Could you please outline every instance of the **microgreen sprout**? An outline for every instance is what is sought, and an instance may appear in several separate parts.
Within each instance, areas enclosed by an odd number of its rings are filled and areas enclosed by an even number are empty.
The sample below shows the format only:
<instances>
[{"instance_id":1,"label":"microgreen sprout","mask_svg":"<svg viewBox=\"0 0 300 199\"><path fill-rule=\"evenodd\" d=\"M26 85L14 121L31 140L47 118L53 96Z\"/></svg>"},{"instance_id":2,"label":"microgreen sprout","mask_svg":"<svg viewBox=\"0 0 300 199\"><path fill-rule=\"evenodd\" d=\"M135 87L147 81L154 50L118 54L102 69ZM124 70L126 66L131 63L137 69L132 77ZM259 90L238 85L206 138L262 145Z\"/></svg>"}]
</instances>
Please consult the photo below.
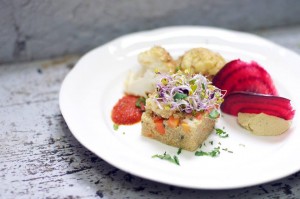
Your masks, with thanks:
<instances>
[{"instance_id":1,"label":"microgreen sprout","mask_svg":"<svg viewBox=\"0 0 300 199\"><path fill-rule=\"evenodd\" d=\"M156 93L150 96L150 100L154 101L160 109L170 110L175 111L189 113L187 114L203 111L209 111L209 117L212 119L216 119L220 116L219 109L220 104L223 102L224 91L212 85L210 81L203 76L199 74L194 75L188 74L183 74L180 70L178 73L171 75L162 74L158 74L160 79L156 86Z\"/></svg>"}]
</instances>

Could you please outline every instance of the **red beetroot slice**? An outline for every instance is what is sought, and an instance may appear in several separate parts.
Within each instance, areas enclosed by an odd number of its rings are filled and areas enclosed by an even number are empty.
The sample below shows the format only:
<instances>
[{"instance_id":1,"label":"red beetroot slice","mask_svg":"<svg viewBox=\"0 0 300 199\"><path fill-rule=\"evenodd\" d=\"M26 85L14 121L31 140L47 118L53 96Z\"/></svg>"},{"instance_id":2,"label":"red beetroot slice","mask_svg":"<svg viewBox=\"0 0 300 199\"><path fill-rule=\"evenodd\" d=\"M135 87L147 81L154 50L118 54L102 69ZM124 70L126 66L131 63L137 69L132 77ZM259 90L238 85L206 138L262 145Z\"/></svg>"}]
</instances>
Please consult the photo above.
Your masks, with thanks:
<instances>
[{"instance_id":1,"label":"red beetroot slice","mask_svg":"<svg viewBox=\"0 0 300 199\"><path fill-rule=\"evenodd\" d=\"M290 100L282 97L277 96L260 94L249 92L233 92L224 97L224 101L221 105L221 110L225 113L237 116L238 112L247 113L253 113L257 114L262 113L275 116L282 118L286 120L290 120L294 118L295 111L291 105Z\"/></svg>"},{"instance_id":2,"label":"red beetroot slice","mask_svg":"<svg viewBox=\"0 0 300 199\"><path fill-rule=\"evenodd\" d=\"M228 92L225 94L227 95L232 92L237 91L244 91L265 94L274 95L278 95L277 91L270 76L267 71L263 68L257 63L253 61L249 63L237 59L230 62L225 65L216 75L213 80L213 84L217 87Z\"/></svg>"}]
</instances>

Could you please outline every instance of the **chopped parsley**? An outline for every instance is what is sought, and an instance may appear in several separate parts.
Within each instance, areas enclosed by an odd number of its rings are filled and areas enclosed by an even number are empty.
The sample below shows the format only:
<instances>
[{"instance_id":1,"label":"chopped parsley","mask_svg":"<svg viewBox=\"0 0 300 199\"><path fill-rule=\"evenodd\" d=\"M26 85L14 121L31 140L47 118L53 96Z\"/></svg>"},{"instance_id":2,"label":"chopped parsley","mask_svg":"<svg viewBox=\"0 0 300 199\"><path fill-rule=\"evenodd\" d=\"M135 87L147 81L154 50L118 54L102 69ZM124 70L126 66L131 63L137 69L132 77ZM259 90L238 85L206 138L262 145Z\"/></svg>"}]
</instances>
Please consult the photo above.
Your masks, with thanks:
<instances>
[{"instance_id":1,"label":"chopped parsley","mask_svg":"<svg viewBox=\"0 0 300 199\"><path fill-rule=\"evenodd\" d=\"M169 153L168 155L165 151L163 155L159 155L157 154L152 156L152 158L159 158L163 160L166 160L177 165L180 165L178 157L175 155L172 157Z\"/></svg>"},{"instance_id":2,"label":"chopped parsley","mask_svg":"<svg viewBox=\"0 0 300 199\"><path fill-rule=\"evenodd\" d=\"M223 151L227 151L228 153L232 153L234 152L227 149L229 148L222 148Z\"/></svg>"},{"instance_id":3,"label":"chopped parsley","mask_svg":"<svg viewBox=\"0 0 300 199\"><path fill-rule=\"evenodd\" d=\"M119 125L117 124L113 124L113 128L116 132L119 128Z\"/></svg>"},{"instance_id":4,"label":"chopped parsley","mask_svg":"<svg viewBox=\"0 0 300 199\"><path fill-rule=\"evenodd\" d=\"M141 109L143 109L146 103L146 99L143 97L139 97L136 102L135 105L137 107Z\"/></svg>"},{"instance_id":5,"label":"chopped parsley","mask_svg":"<svg viewBox=\"0 0 300 199\"><path fill-rule=\"evenodd\" d=\"M177 155L180 155L182 151L182 148L179 148L177 152Z\"/></svg>"},{"instance_id":6,"label":"chopped parsley","mask_svg":"<svg viewBox=\"0 0 300 199\"><path fill-rule=\"evenodd\" d=\"M212 151L207 152L203 151L197 151L195 152L195 156L208 156L215 157L219 155L220 153L220 147L218 147L214 148Z\"/></svg>"},{"instance_id":7,"label":"chopped parsley","mask_svg":"<svg viewBox=\"0 0 300 199\"><path fill-rule=\"evenodd\" d=\"M230 137L228 136L230 135L223 130L219 128L216 128L215 130L217 135L219 135L219 137L224 138Z\"/></svg>"}]
</instances>

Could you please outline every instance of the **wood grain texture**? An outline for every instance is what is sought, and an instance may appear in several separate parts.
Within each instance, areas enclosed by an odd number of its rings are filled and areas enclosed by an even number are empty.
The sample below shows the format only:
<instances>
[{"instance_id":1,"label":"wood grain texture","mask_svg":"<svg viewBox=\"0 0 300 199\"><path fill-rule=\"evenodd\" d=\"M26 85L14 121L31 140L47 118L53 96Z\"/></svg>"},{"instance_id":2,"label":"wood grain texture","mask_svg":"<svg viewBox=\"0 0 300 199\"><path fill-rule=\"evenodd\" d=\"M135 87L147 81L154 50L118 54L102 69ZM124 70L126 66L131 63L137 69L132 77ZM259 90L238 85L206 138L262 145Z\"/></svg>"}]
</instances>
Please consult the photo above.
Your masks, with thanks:
<instances>
[{"instance_id":1,"label":"wood grain texture","mask_svg":"<svg viewBox=\"0 0 300 199\"><path fill-rule=\"evenodd\" d=\"M0 66L0 190L0 198L77 198L181 198L261 198L300 198L300 172L279 180L265 184L241 189L212 191L206 190L198 190L175 187L146 180L122 171L110 165L83 147L71 134L60 112L58 104L58 95L61 84L65 76L71 69L78 57L70 57L57 60L52 60L44 62L35 62ZM257 32L264 36L300 52L300 28L265 31Z\"/></svg>"}]
</instances>

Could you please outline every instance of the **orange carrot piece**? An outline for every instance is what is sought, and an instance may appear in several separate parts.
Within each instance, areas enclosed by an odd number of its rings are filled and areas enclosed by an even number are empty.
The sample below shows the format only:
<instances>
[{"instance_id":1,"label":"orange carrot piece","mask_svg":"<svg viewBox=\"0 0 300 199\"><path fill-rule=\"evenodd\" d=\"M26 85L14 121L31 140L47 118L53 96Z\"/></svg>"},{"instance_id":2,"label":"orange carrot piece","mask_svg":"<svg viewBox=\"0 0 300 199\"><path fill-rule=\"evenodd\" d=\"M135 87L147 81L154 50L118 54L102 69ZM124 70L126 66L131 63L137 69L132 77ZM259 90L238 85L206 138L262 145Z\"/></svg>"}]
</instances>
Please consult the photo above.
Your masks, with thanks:
<instances>
[{"instance_id":1,"label":"orange carrot piece","mask_svg":"<svg viewBox=\"0 0 300 199\"><path fill-rule=\"evenodd\" d=\"M197 120L201 120L203 116L203 113L199 112L197 113L196 113L195 117Z\"/></svg>"},{"instance_id":2,"label":"orange carrot piece","mask_svg":"<svg viewBox=\"0 0 300 199\"><path fill-rule=\"evenodd\" d=\"M172 116L170 116L168 120L168 125L173 128L177 127L179 123L180 119L179 121L179 118L176 118Z\"/></svg>"},{"instance_id":3,"label":"orange carrot piece","mask_svg":"<svg viewBox=\"0 0 300 199\"><path fill-rule=\"evenodd\" d=\"M154 121L156 130L162 135L165 134L165 128L163 123L163 119L158 120Z\"/></svg>"},{"instance_id":4,"label":"orange carrot piece","mask_svg":"<svg viewBox=\"0 0 300 199\"><path fill-rule=\"evenodd\" d=\"M156 122L164 119L158 116L153 116L152 118L154 122Z\"/></svg>"},{"instance_id":5,"label":"orange carrot piece","mask_svg":"<svg viewBox=\"0 0 300 199\"><path fill-rule=\"evenodd\" d=\"M185 122L181 123L184 133L185 132L186 133L190 132L190 126L186 123Z\"/></svg>"}]
</instances>

